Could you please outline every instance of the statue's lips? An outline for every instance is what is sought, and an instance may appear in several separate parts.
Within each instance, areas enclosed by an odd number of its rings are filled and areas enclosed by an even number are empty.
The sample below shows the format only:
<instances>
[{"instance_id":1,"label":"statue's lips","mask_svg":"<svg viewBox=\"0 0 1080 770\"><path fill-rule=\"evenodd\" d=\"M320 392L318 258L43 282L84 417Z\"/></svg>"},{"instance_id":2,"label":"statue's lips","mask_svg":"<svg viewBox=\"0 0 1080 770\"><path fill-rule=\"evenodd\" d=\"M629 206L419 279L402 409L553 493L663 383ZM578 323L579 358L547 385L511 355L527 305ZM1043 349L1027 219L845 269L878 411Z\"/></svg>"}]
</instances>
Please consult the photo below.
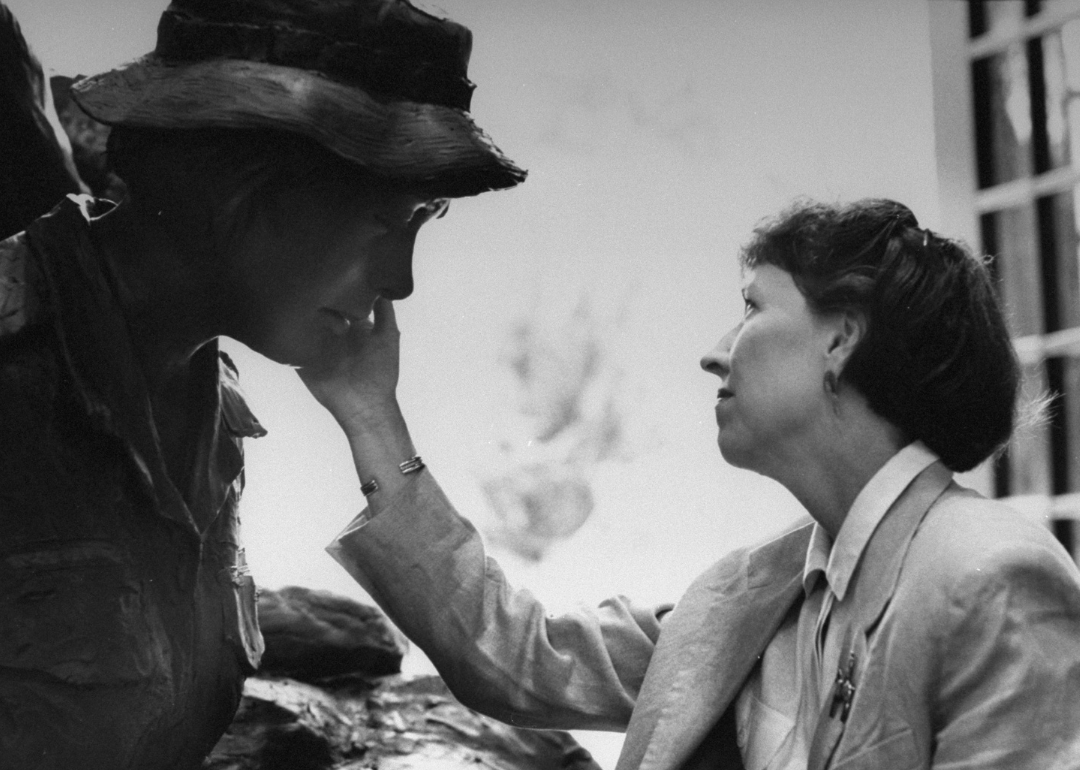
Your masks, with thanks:
<instances>
[{"instance_id":1,"label":"statue's lips","mask_svg":"<svg viewBox=\"0 0 1080 770\"><path fill-rule=\"evenodd\" d=\"M320 307L319 312L335 334L342 335L347 334L352 326L358 319L351 314L333 308L325 307Z\"/></svg>"}]
</instances>

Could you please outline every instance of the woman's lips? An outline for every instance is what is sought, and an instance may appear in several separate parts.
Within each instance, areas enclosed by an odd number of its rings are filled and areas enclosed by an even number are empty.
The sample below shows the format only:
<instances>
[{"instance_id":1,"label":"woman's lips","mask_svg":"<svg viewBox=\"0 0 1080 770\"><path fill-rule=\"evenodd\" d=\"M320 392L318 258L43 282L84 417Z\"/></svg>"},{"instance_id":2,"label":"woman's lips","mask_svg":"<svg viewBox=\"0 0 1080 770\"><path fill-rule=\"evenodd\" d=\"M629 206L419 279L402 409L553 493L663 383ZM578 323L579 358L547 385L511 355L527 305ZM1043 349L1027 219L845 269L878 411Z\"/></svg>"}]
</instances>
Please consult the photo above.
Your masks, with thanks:
<instances>
[{"instance_id":1,"label":"woman's lips","mask_svg":"<svg viewBox=\"0 0 1080 770\"><path fill-rule=\"evenodd\" d=\"M719 401L723 401L733 397L734 393L730 390L726 388L721 388L718 392L717 397Z\"/></svg>"}]
</instances>

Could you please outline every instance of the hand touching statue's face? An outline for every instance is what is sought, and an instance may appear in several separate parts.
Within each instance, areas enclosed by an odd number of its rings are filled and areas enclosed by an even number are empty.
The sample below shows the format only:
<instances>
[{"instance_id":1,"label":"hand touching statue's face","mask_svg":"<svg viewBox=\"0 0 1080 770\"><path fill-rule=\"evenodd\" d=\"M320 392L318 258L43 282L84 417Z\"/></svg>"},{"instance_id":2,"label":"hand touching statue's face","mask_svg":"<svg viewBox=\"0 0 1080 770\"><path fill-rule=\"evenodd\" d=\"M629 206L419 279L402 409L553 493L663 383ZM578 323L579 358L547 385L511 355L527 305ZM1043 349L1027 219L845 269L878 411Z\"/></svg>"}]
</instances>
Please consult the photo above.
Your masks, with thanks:
<instances>
[{"instance_id":1,"label":"hand touching statue's face","mask_svg":"<svg viewBox=\"0 0 1080 770\"><path fill-rule=\"evenodd\" d=\"M273 205L255 212L231 253L227 274L234 302L227 333L278 363L301 366L315 359L326 340L369 314L376 298L403 299L413 291L412 262L414 243L420 226L445 212L446 201L426 199L405 193L370 190L361 193L310 189L279 193Z\"/></svg>"}]
</instances>

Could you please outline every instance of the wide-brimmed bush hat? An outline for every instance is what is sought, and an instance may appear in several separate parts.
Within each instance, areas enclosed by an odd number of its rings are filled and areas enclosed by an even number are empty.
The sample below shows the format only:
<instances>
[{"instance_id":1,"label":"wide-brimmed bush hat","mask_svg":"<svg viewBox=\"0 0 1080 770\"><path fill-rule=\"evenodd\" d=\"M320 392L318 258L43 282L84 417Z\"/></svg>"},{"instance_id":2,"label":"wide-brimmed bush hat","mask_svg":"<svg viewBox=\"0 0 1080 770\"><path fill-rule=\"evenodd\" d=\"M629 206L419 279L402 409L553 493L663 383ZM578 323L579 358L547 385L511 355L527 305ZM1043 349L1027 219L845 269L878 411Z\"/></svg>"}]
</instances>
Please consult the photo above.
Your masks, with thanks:
<instances>
[{"instance_id":1,"label":"wide-brimmed bush hat","mask_svg":"<svg viewBox=\"0 0 1080 770\"><path fill-rule=\"evenodd\" d=\"M526 173L505 156L469 115L473 86L466 73L473 37L465 26L432 15L403 0L173 0L160 19L155 51L130 63L73 84L72 95L84 112L105 124L177 129L198 128L279 129L304 135L376 176L455 197L511 187L524 180Z\"/></svg>"}]
</instances>

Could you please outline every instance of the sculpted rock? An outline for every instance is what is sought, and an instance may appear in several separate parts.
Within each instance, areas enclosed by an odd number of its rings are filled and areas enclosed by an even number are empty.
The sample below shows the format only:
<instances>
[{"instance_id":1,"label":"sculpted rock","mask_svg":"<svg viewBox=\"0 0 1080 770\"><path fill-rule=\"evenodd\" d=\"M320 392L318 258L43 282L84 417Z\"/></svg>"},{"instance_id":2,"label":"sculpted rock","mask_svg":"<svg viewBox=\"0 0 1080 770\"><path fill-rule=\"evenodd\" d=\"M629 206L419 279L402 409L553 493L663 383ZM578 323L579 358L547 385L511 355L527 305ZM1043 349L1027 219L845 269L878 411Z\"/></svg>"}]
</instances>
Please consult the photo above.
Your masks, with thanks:
<instances>
[{"instance_id":1,"label":"sculpted rock","mask_svg":"<svg viewBox=\"0 0 1080 770\"><path fill-rule=\"evenodd\" d=\"M266 648L258 675L246 681L242 701L233 723L203 764L203 770L473 770L600 770L589 754L565 732L518 729L476 714L456 701L439 677L395 677L408 643L377 609L334 594L291 586L277 591L261 591L258 611Z\"/></svg>"},{"instance_id":2,"label":"sculpted rock","mask_svg":"<svg viewBox=\"0 0 1080 770\"><path fill-rule=\"evenodd\" d=\"M276 591L264 590L260 592L258 604L259 621L265 643L265 650L260 668L261 674L285 676L309 682L331 677L359 672L370 677L399 673L402 658L408 648L408 641L390 625L378 609L332 593L292 586Z\"/></svg>"},{"instance_id":3,"label":"sculpted rock","mask_svg":"<svg viewBox=\"0 0 1080 770\"><path fill-rule=\"evenodd\" d=\"M333 686L318 687L289 679L260 677L247 680L243 700L233 724L204 763L204 770L474 770L600 770L589 754L565 732L517 729L479 715L456 702L438 677L392 677L366 684L357 679Z\"/></svg>"}]
</instances>

